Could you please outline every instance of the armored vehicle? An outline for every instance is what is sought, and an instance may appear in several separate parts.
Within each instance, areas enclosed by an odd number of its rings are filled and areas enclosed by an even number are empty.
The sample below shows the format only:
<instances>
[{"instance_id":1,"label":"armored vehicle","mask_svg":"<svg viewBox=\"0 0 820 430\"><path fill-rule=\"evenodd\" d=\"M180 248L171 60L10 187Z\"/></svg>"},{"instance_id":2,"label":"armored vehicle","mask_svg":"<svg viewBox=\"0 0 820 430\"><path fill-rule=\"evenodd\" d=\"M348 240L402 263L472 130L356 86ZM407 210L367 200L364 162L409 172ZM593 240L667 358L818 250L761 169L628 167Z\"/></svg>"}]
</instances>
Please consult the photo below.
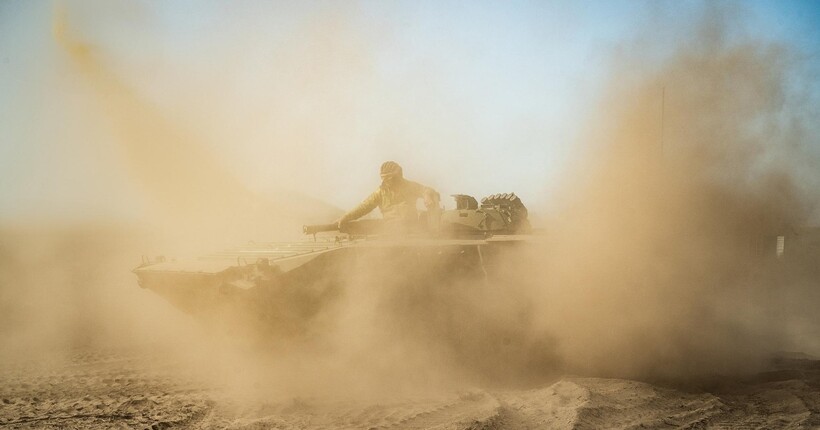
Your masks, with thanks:
<instances>
[{"instance_id":1,"label":"armored vehicle","mask_svg":"<svg viewBox=\"0 0 820 430\"><path fill-rule=\"evenodd\" d=\"M342 295L346 284L366 282L376 285L382 282L399 282L410 287L419 283L465 281L485 282L489 279L503 277L508 255L532 242L533 237L526 207L514 193L489 195L479 202L470 195L454 195L456 209L421 212L418 221L399 225L383 220L368 219L341 224L307 225L302 228L307 240L295 242L253 243L186 261L161 258L143 261L134 271L140 286L161 295L179 309L207 321L247 324L285 335L300 335L309 331L310 322Z\"/></svg>"}]
</instances>

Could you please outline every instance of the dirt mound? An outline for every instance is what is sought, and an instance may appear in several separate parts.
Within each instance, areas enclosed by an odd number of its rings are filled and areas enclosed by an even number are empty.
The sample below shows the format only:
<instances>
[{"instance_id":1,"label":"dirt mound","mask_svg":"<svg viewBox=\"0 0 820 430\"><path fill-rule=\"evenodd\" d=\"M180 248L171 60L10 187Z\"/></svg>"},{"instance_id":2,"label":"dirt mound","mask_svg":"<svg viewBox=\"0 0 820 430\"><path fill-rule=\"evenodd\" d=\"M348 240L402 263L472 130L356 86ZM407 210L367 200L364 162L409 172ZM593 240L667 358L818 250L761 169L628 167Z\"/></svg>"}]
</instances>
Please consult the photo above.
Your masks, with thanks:
<instances>
[{"instance_id":1,"label":"dirt mound","mask_svg":"<svg viewBox=\"0 0 820 430\"><path fill-rule=\"evenodd\" d=\"M639 428L812 428L820 425L820 361L804 359L781 359L765 372L745 380L720 380L708 389L678 389L621 379L565 377L543 387L529 390L491 391L474 390L423 397L399 397L370 402L306 398L249 401L234 395L228 387L205 382L181 361L160 354L130 349L76 350L68 354L68 359L60 362L18 362L5 367L0 376L0 426L8 428L107 428L118 427L160 429L166 428L297 429L344 428L379 429L499 429L546 428L557 429Z\"/></svg>"}]
</instances>

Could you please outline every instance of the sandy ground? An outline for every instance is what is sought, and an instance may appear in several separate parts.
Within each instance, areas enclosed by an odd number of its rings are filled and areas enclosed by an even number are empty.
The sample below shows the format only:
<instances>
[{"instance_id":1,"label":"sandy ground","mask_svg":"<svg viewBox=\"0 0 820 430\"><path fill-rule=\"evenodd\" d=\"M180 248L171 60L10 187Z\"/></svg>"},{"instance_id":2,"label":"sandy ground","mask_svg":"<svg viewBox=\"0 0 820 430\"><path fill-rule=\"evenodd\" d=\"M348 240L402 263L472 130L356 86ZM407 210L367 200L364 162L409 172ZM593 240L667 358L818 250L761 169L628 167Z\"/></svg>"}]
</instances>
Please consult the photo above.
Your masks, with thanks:
<instances>
[{"instance_id":1,"label":"sandy ground","mask_svg":"<svg viewBox=\"0 0 820 430\"><path fill-rule=\"evenodd\" d=\"M365 429L509 429L686 428L799 429L820 428L820 361L803 358L780 359L772 364L771 370L743 380L720 380L710 382L708 388L674 388L627 380L564 376L538 389L459 392L428 399L422 398L362 403L349 401L296 398L274 401L237 399L224 387L204 383L179 360L160 353L119 349L73 350L58 361L40 357L36 360L8 363L0 373L0 427L13 429L36 428L84 428L195 429L218 428L245 429L324 429L346 428Z\"/></svg>"},{"instance_id":2,"label":"sandy ground","mask_svg":"<svg viewBox=\"0 0 820 430\"><path fill-rule=\"evenodd\" d=\"M93 235L72 234L39 241L13 236L0 243L0 429L98 429L121 428L148 429L339 429L534 429L671 428L820 429L820 359L796 354L773 361L767 371L741 379L713 378L707 381L688 381L686 387L642 381L563 375L528 390L461 388L411 396L403 392L368 400L351 400L337 394L342 383L322 379L348 370L352 375L339 381L355 381L359 374L344 365L328 366L317 377L303 379L320 384L308 392L333 393L334 398L317 398L295 393L287 387L301 387L292 380L269 391L265 385L289 376L274 372L263 378L251 366L237 373L231 355L194 360L220 348L217 340L185 343L178 341L201 332L191 321L151 292L137 288L128 267L140 259L122 252L109 233L96 243ZM309 363L292 363L295 359L286 349L278 356L286 372L317 372ZM388 393L407 385L413 372L397 372L404 377L378 378L378 388L389 387ZM229 381L237 375L243 381Z\"/></svg>"}]
</instances>

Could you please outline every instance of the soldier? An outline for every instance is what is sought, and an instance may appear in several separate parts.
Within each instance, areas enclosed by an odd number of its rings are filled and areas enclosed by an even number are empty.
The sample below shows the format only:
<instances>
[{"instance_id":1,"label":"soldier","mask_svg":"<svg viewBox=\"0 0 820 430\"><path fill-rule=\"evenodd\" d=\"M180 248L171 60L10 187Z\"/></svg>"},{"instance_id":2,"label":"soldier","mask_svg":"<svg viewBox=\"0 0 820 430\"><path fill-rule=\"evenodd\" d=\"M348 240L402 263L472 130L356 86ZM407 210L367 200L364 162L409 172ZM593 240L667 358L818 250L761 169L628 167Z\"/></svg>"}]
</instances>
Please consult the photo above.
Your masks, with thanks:
<instances>
[{"instance_id":1,"label":"soldier","mask_svg":"<svg viewBox=\"0 0 820 430\"><path fill-rule=\"evenodd\" d=\"M378 206L385 220L394 221L404 225L410 224L418 220L418 214L416 208L416 203L419 198L423 198L425 206L428 210L437 209L439 204L439 194L433 189L404 178L401 166L391 160L382 164L380 169L381 183L380 187L355 208L344 215L336 222L340 228L343 223L357 219L369 213Z\"/></svg>"}]
</instances>

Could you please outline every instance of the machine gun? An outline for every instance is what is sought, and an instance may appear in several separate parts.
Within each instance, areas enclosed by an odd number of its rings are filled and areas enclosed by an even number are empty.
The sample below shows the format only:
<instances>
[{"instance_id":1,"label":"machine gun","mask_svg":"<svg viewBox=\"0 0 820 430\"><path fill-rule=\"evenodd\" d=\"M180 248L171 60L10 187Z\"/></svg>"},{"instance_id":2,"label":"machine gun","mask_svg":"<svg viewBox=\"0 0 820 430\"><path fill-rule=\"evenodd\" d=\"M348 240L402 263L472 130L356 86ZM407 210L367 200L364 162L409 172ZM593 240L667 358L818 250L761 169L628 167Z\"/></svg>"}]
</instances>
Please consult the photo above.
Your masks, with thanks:
<instances>
[{"instance_id":1,"label":"machine gun","mask_svg":"<svg viewBox=\"0 0 820 430\"><path fill-rule=\"evenodd\" d=\"M327 224L303 225L303 233L307 235L314 235L324 232L333 232L337 231L341 233L356 236L362 236L380 234L386 230L386 224L384 220L374 219L366 219L364 220L350 221L341 224L341 228L338 224Z\"/></svg>"}]
</instances>

